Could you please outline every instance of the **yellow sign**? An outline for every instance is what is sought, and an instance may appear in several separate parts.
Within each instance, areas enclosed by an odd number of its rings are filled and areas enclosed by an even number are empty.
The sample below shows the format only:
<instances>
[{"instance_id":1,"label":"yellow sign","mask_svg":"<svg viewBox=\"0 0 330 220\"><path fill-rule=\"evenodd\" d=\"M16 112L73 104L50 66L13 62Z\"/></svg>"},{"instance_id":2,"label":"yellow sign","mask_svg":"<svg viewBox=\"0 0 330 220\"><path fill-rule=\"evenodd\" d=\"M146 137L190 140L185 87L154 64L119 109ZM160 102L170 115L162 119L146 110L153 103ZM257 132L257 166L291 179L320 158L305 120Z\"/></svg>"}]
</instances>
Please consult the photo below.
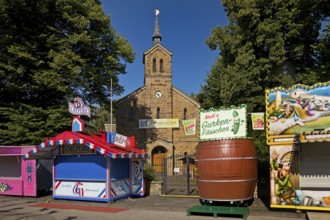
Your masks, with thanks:
<instances>
[{"instance_id":1,"label":"yellow sign","mask_svg":"<svg viewBox=\"0 0 330 220\"><path fill-rule=\"evenodd\" d=\"M179 119L140 119L139 122L139 127L140 129L157 128L179 128Z\"/></svg>"}]
</instances>

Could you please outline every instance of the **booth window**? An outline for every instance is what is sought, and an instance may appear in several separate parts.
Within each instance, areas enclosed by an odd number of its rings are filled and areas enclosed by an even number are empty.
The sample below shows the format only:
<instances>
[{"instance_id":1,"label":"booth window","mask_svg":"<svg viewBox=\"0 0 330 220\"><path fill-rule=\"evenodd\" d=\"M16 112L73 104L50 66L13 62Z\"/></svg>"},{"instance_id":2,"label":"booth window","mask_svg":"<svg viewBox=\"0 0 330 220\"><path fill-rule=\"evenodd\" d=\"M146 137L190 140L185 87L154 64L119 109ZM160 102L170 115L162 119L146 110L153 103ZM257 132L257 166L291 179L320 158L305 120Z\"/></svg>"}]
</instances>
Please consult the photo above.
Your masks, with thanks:
<instances>
[{"instance_id":1,"label":"booth window","mask_svg":"<svg viewBox=\"0 0 330 220\"><path fill-rule=\"evenodd\" d=\"M156 116L158 120L160 117L160 107L157 107L157 116Z\"/></svg>"},{"instance_id":2,"label":"booth window","mask_svg":"<svg viewBox=\"0 0 330 220\"><path fill-rule=\"evenodd\" d=\"M184 108L183 117L184 120L188 119L187 118L187 108Z\"/></svg>"},{"instance_id":3,"label":"booth window","mask_svg":"<svg viewBox=\"0 0 330 220\"><path fill-rule=\"evenodd\" d=\"M111 180L116 180L125 179L129 178L129 172L130 168L129 165L129 159L111 159L110 162L110 167L111 171L110 172L110 176Z\"/></svg>"},{"instance_id":4,"label":"booth window","mask_svg":"<svg viewBox=\"0 0 330 220\"><path fill-rule=\"evenodd\" d=\"M159 66L160 64L160 72L164 72L163 65L163 59L160 59Z\"/></svg>"},{"instance_id":5,"label":"booth window","mask_svg":"<svg viewBox=\"0 0 330 220\"><path fill-rule=\"evenodd\" d=\"M156 58L153 58L153 65L152 63L153 72L156 72L157 71L156 64Z\"/></svg>"},{"instance_id":6,"label":"booth window","mask_svg":"<svg viewBox=\"0 0 330 220\"><path fill-rule=\"evenodd\" d=\"M1 156L0 159L0 166L2 167L0 170L0 177L12 177L14 178L21 177L21 166L20 157L16 156Z\"/></svg>"}]
</instances>

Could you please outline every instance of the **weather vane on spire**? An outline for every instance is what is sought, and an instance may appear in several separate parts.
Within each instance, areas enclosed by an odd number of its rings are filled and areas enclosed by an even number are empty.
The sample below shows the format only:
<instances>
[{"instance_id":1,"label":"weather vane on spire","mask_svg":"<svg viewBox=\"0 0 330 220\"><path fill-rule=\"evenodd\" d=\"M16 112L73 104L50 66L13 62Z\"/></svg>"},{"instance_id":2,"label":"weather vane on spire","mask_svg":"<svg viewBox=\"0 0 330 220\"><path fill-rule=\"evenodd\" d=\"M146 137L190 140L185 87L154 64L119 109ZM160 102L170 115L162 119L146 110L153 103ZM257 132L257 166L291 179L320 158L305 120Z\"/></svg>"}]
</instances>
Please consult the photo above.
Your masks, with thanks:
<instances>
[{"instance_id":1,"label":"weather vane on spire","mask_svg":"<svg viewBox=\"0 0 330 220\"><path fill-rule=\"evenodd\" d=\"M158 18L159 13L160 13L158 9L155 9L155 16L156 14L155 21L155 27L153 37L154 44L160 43L162 37L159 31Z\"/></svg>"}]
</instances>

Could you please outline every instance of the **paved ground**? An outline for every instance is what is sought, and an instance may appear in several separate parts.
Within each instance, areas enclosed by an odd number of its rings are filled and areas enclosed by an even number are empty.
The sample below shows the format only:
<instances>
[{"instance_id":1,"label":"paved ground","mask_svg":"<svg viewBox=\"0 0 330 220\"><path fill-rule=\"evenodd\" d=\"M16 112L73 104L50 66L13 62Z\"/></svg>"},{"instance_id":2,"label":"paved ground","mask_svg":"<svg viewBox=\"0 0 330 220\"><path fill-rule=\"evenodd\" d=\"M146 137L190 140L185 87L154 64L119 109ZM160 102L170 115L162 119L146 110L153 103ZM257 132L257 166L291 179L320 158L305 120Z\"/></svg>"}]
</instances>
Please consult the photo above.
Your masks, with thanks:
<instances>
[{"instance_id":1,"label":"paved ground","mask_svg":"<svg viewBox=\"0 0 330 220\"><path fill-rule=\"evenodd\" d=\"M80 219L96 219L94 220L109 218L107 219L126 220L128 219L137 220L141 219L146 220L191 219L189 220L202 219L213 219L213 216L201 215L195 215L187 216L187 210L192 207L199 204L198 198L172 197L168 197L153 195L143 198L130 198L124 199L111 203L89 202L65 200L55 200L50 196L46 196L35 198L26 197L0 196L0 219L45 220L59 219L63 220ZM249 213L248 220L277 220L282 219L291 220L306 219L306 213L297 213L293 210L269 210L265 204L261 199L256 198L253 204L249 208ZM229 218L229 216L220 216L220 219L243 219L239 217Z\"/></svg>"}]
</instances>

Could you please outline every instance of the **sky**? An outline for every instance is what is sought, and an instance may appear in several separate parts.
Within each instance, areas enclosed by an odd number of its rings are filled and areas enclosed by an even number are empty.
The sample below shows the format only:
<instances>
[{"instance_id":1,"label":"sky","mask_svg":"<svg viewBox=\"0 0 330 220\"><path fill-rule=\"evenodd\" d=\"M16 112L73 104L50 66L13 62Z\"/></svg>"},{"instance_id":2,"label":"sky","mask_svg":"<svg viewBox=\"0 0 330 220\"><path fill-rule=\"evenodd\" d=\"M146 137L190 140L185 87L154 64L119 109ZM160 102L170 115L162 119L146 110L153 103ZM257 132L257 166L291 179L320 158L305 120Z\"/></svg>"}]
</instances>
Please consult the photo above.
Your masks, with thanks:
<instances>
[{"instance_id":1,"label":"sky","mask_svg":"<svg viewBox=\"0 0 330 220\"><path fill-rule=\"evenodd\" d=\"M135 53L135 59L133 63L127 64L126 71L128 73L119 76L120 85L124 86L125 91L121 96L113 97L115 99L123 97L129 94L143 85L144 76L143 53L153 47L152 36L154 32L155 22L155 9L159 10L158 20L160 33L162 36L161 44L172 53L172 85L179 89L188 95L192 93L197 94L201 89L201 85L205 85L205 81L210 70L219 55L219 49L213 51L209 49L205 42L211 35L212 30L217 26L224 26L228 24L228 20L220 0L101 0L104 13L110 16L111 24L120 35L127 40L132 47Z\"/></svg>"}]
</instances>

